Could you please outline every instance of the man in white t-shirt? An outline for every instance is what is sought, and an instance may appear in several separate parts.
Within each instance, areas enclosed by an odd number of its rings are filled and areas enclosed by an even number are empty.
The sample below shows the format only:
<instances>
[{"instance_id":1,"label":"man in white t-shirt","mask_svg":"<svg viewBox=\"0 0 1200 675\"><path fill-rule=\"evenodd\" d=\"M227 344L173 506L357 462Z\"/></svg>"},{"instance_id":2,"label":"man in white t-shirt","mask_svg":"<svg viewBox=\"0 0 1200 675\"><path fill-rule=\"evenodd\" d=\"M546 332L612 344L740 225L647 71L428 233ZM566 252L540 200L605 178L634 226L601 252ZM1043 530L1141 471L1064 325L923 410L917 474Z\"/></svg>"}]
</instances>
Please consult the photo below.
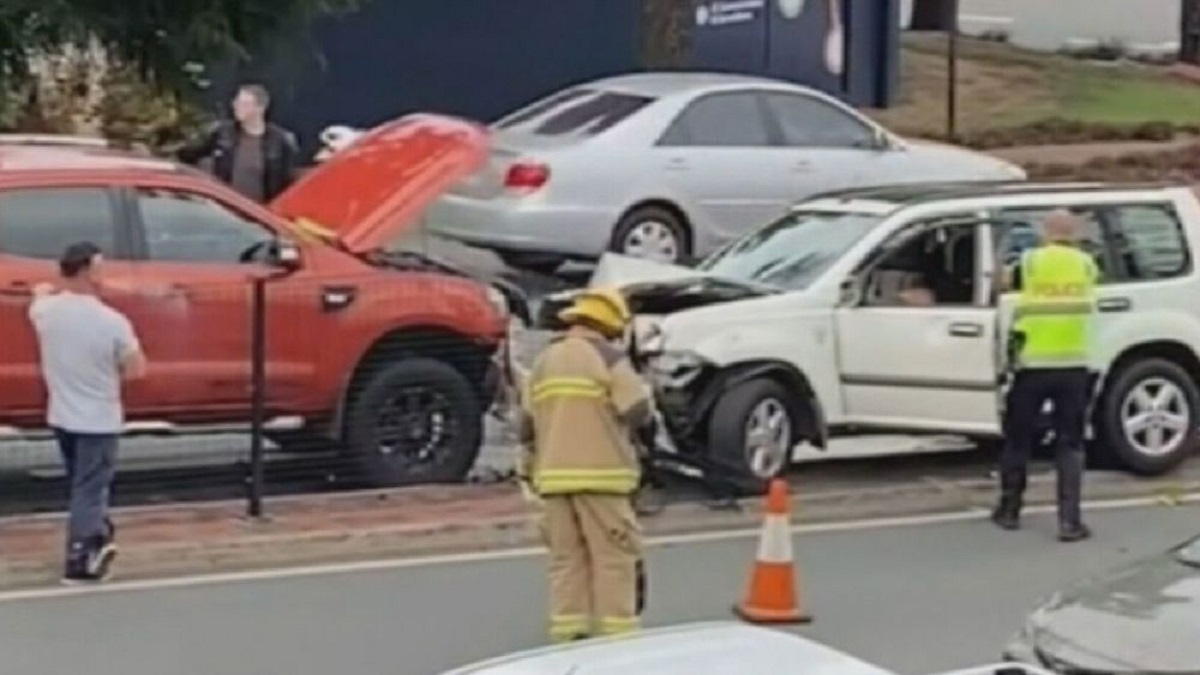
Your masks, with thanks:
<instances>
[{"instance_id":1,"label":"man in white t-shirt","mask_svg":"<svg viewBox=\"0 0 1200 675\"><path fill-rule=\"evenodd\" d=\"M99 247L86 241L67 248L60 260L61 284L56 288L49 284L38 285L28 313L38 336L42 374L49 394L47 422L54 432L61 450L70 487L67 563L63 582L72 583L101 581L106 577L117 551L108 514L110 489L114 477L118 441L124 422L121 394L122 380L143 377L146 363L139 342L128 319L97 297L99 270L102 258Z\"/></svg>"}]
</instances>

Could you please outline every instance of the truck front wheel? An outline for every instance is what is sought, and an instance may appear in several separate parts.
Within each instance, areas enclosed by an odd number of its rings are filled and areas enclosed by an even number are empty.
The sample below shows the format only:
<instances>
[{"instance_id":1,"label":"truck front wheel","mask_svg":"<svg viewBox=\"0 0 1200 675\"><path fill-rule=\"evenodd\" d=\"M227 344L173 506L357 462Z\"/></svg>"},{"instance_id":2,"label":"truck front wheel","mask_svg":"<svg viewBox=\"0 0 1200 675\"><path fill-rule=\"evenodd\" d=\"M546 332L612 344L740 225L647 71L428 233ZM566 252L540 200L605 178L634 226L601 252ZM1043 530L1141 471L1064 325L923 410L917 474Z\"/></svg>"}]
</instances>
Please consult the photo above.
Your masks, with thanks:
<instances>
[{"instance_id":1,"label":"truck front wheel","mask_svg":"<svg viewBox=\"0 0 1200 675\"><path fill-rule=\"evenodd\" d=\"M737 384L723 392L709 419L708 450L715 481L726 483L746 492L762 493L768 481L783 474L790 465L792 452L800 422L799 405L795 397L776 381L768 378L757 378Z\"/></svg>"},{"instance_id":2,"label":"truck front wheel","mask_svg":"<svg viewBox=\"0 0 1200 675\"><path fill-rule=\"evenodd\" d=\"M352 392L352 401L346 419L346 447L367 482L376 487L394 487L418 484L460 482L464 480L479 454L483 432L482 408L472 385L459 371L447 364L429 358L410 358L383 367L366 377L360 392Z\"/></svg>"}]
</instances>

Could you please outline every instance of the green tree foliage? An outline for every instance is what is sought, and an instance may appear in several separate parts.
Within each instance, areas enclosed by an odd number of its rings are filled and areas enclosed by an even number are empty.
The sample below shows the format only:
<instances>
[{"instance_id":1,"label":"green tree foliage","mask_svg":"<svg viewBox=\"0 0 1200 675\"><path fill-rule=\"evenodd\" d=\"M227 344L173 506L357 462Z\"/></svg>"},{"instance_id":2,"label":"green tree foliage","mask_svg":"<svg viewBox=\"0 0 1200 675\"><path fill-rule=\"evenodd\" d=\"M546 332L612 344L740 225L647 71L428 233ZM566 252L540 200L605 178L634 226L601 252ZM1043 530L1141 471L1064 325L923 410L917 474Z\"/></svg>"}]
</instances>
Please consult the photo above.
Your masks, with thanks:
<instances>
[{"instance_id":1,"label":"green tree foliage","mask_svg":"<svg viewBox=\"0 0 1200 675\"><path fill-rule=\"evenodd\" d=\"M162 89L177 91L190 84L189 64L244 57L280 31L305 25L317 17L354 10L362 0L0 0L0 86L10 87L27 78L39 53L54 52L66 44L85 44L95 39L113 60L134 67L148 83Z\"/></svg>"}]
</instances>

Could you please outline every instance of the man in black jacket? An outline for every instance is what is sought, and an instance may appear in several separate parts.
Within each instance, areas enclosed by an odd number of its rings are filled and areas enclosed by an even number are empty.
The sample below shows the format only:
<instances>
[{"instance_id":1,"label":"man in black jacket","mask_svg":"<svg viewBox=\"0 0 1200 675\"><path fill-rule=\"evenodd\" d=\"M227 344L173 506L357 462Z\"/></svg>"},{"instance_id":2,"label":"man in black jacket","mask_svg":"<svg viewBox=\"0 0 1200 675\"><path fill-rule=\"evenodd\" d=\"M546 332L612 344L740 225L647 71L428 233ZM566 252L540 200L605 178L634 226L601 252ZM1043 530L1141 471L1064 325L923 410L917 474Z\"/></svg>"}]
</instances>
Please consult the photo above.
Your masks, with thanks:
<instances>
[{"instance_id":1,"label":"man in black jacket","mask_svg":"<svg viewBox=\"0 0 1200 675\"><path fill-rule=\"evenodd\" d=\"M298 159L298 149L293 133L266 121L266 115L270 102L269 92L261 85L247 84L240 87L232 102L233 120L218 123L197 143L185 147L178 152L179 160L193 165L205 159L211 159L214 174L246 196L260 202L268 202L291 183Z\"/></svg>"}]
</instances>

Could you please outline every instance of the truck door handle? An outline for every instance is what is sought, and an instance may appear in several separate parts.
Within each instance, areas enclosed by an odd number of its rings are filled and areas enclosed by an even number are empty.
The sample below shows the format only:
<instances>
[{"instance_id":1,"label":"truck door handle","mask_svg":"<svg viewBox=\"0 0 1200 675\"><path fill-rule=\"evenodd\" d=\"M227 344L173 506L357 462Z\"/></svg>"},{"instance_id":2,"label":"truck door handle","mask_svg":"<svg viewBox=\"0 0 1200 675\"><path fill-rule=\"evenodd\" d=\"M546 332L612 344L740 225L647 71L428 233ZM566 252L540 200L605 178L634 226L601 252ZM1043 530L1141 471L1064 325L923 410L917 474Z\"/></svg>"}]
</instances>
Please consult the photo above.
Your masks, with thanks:
<instances>
[{"instance_id":1,"label":"truck door handle","mask_svg":"<svg viewBox=\"0 0 1200 675\"><path fill-rule=\"evenodd\" d=\"M985 328L980 324L967 322L956 322L950 324L948 333L952 336L957 337L973 338L982 337Z\"/></svg>"},{"instance_id":2,"label":"truck door handle","mask_svg":"<svg viewBox=\"0 0 1200 675\"><path fill-rule=\"evenodd\" d=\"M1129 311L1132 307L1132 303L1130 299L1125 297L1115 297L1111 298L1105 298L1098 301L1098 310L1105 313L1122 312Z\"/></svg>"},{"instance_id":3,"label":"truck door handle","mask_svg":"<svg viewBox=\"0 0 1200 675\"><path fill-rule=\"evenodd\" d=\"M812 164L808 161L801 160L794 163L793 167L793 171L798 172L809 172L812 168Z\"/></svg>"},{"instance_id":4,"label":"truck door handle","mask_svg":"<svg viewBox=\"0 0 1200 675\"><path fill-rule=\"evenodd\" d=\"M20 281L14 281L7 286L0 290L0 295L11 297L29 297L33 295L32 287L28 282Z\"/></svg>"}]
</instances>

